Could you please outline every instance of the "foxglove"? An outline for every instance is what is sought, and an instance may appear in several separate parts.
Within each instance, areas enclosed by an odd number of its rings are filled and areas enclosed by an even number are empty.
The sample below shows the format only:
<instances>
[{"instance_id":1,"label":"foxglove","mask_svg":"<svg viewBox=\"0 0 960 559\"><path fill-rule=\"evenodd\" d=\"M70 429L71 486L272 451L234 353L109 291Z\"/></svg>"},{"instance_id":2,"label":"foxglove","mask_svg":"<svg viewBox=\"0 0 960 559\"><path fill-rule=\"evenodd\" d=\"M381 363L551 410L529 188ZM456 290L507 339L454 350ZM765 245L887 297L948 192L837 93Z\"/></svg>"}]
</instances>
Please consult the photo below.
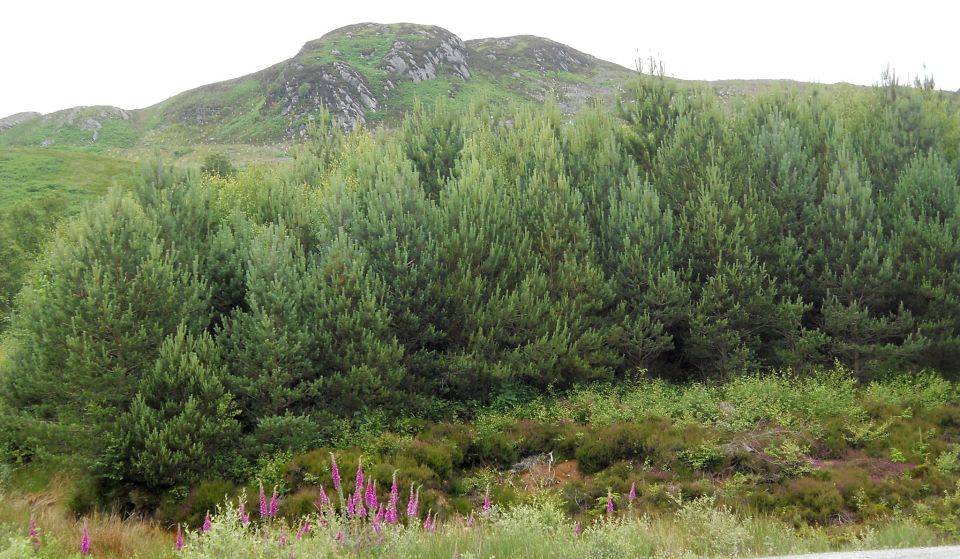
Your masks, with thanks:
<instances>
[{"instance_id":1,"label":"foxglove","mask_svg":"<svg viewBox=\"0 0 960 559\"><path fill-rule=\"evenodd\" d=\"M175 542L175 551L181 551L183 547L183 536L181 526L179 523L177 526L177 532Z\"/></svg>"},{"instance_id":2,"label":"foxglove","mask_svg":"<svg viewBox=\"0 0 960 559\"><path fill-rule=\"evenodd\" d=\"M277 486L274 486L269 506L269 517L275 517L278 512L278 497Z\"/></svg>"},{"instance_id":3,"label":"foxglove","mask_svg":"<svg viewBox=\"0 0 960 559\"><path fill-rule=\"evenodd\" d=\"M262 482L261 481L259 488L259 500L260 518L267 518L269 515L269 510Z\"/></svg>"},{"instance_id":4,"label":"foxglove","mask_svg":"<svg viewBox=\"0 0 960 559\"><path fill-rule=\"evenodd\" d=\"M415 491L413 483L411 483L411 488L408 502L406 510L407 516L411 518L418 516L418 510L419 488Z\"/></svg>"},{"instance_id":5,"label":"foxglove","mask_svg":"<svg viewBox=\"0 0 960 559\"><path fill-rule=\"evenodd\" d=\"M211 529L211 519L209 514L209 510L205 515L204 520L202 526L202 532L205 533L209 532Z\"/></svg>"},{"instance_id":6,"label":"foxglove","mask_svg":"<svg viewBox=\"0 0 960 559\"><path fill-rule=\"evenodd\" d=\"M356 476L355 489L355 493L362 495L364 487L364 474L362 466L362 455L358 460L358 464Z\"/></svg>"},{"instance_id":7,"label":"foxglove","mask_svg":"<svg viewBox=\"0 0 960 559\"><path fill-rule=\"evenodd\" d=\"M331 475L333 483L335 490L339 491L341 488L341 479L339 471L335 457L333 453L330 453L331 459Z\"/></svg>"},{"instance_id":8,"label":"foxglove","mask_svg":"<svg viewBox=\"0 0 960 559\"><path fill-rule=\"evenodd\" d=\"M607 503L606 508L606 512L611 515L614 511L614 503L612 493L612 491L608 489Z\"/></svg>"},{"instance_id":9,"label":"foxglove","mask_svg":"<svg viewBox=\"0 0 960 559\"><path fill-rule=\"evenodd\" d=\"M488 514L491 510L490 487L488 483L485 493L484 501L483 506L483 512Z\"/></svg>"},{"instance_id":10,"label":"foxglove","mask_svg":"<svg viewBox=\"0 0 960 559\"><path fill-rule=\"evenodd\" d=\"M583 529L582 525L578 520L575 524L574 528L574 532L576 536L580 536L582 533Z\"/></svg>"},{"instance_id":11,"label":"foxglove","mask_svg":"<svg viewBox=\"0 0 960 559\"><path fill-rule=\"evenodd\" d=\"M89 554L90 548L90 539L88 530L88 526L86 520L84 522L81 540L80 546L81 556L85 557Z\"/></svg>"},{"instance_id":12,"label":"foxglove","mask_svg":"<svg viewBox=\"0 0 960 559\"><path fill-rule=\"evenodd\" d=\"M303 525L300 529L297 534L297 539L302 541L303 536L309 533L311 528L310 522L305 520Z\"/></svg>"},{"instance_id":13,"label":"foxglove","mask_svg":"<svg viewBox=\"0 0 960 559\"><path fill-rule=\"evenodd\" d=\"M366 505L370 512L372 513L376 511L378 507L378 500L376 488L375 481L371 479L367 482L367 486L365 496Z\"/></svg>"},{"instance_id":14,"label":"foxglove","mask_svg":"<svg viewBox=\"0 0 960 559\"><path fill-rule=\"evenodd\" d=\"M36 554L39 550L41 544L37 527L35 517L31 517L31 520L29 528L29 535L32 546Z\"/></svg>"},{"instance_id":15,"label":"foxglove","mask_svg":"<svg viewBox=\"0 0 960 559\"><path fill-rule=\"evenodd\" d=\"M313 504L318 510L322 510L322 508L327 506L330 502L328 497L323 486L321 486L319 495L317 501Z\"/></svg>"},{"instance_id":16,"label":"foxglove","mask_svg":"<svg viewBox=\"0 0 960 559\"><path fill-rule=\"evenodd\" d=\"M634 481L631 485L628 495L628 499L631 505L636 498L637 496L636 489L636 485Z\"/></svg>"}]
</instances>

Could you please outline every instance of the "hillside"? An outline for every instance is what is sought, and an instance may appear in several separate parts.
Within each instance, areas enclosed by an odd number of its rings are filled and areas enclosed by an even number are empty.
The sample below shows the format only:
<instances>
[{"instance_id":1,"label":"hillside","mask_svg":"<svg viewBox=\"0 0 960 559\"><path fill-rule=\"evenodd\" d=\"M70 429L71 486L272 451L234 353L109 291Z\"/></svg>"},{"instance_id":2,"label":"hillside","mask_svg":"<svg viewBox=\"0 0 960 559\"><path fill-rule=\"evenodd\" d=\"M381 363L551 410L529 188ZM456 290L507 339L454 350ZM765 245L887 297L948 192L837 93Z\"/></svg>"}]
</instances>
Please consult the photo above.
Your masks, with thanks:
<instances>
[{"instance_id":1,"label":"hillside","mask_svg":"<svg viewBox=\"0 0 960 559\"><path fill-rule=\"evenodd\" d=\"M551 40L530 35L466 41L439 26L363 23L338 29L305 44L295 56L261 71L231 80L202 86L138 111L111 107L78 107L50 114L20 113L0 120L0 145L36 145L60 147L128 148L137 145L178 145L202 143L261 143L284 142L302 136L322 104L329 108L336 122L346 129L361 121L369 125L392 124L411 106L417 97L427 102L445 96L457 103L468 103L479 96L515 101L542 101L548 96L556 97L563 111L571 113L593 97L611 97L633 72Z\"/></svg>"}]
</instances>

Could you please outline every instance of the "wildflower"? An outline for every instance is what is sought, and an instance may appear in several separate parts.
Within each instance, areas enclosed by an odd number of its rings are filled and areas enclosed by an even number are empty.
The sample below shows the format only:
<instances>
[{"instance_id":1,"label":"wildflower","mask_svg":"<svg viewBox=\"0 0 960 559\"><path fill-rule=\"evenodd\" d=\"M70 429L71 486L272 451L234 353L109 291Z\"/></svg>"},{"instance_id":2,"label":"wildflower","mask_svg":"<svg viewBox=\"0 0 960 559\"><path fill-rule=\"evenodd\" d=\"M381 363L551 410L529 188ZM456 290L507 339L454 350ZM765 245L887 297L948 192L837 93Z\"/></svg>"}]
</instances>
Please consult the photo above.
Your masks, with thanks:
<instances>
[{"instance_id":1,"label":"wildflower","mask_svg":"<svg viewBox=\"0 0 960 559\"><path fill-rule=\"evenodd\" d=\"M343 533L342 529L339 529L336 533L334 537L335 541L340 542L342 541L343 537Z\"/></svg>"},{"instance_id":2,"label":"wildflower","mask_svg":"<svg viewBox=\"0 0 960 559\"><path fill-rule=\"evenodd\" d=\"M323 486L320 486L320 492L317 500L314 504L315 508L319 510L328 505L330 501L325 491Z\"/></svg>"},{"instance_id":3,"label":"wildflower","mask_svg":"<svg viewBox=\"0 0 960 559\"><path fill-rule=\"evenodd\" d=\"M310 532L311 526L309 521L305 520L303 526L298 530L297 537L298 540L302 540L303 536L304 536Z\"/></svg>"},{"instance_id":4,"label":"wildflower","mask_svg":"<svg viewBox=\"0 0 960 559\"><path fill-rule=\"evenodd\" d=\"M88 521L84 520L83 528L80 546L81 556L85 557L89 554L90 548L90 540L87 522Z\"/></svg>"},{"instance_id":5,"label":"wildflower","mask_svg":"<svg viewBox=\"0 0 960 559\"><path fill-rule=\"evenodd\" d=\"M249 513L246 513L244 503L241 501L238 508L238 515L242 526L246 527L250 522Z\"/></svg>"},{"instance_id":6,"label":"wildflower","mask_svg":"<svg viewBox=\"0 0 960 559\"><path fill-rule=\"evenodd\" d=\"M460 555L457 542L456 544L455 542L455 546L453 555L453 559L460 559Z\"/></svg>"},{"instance_id":7,"label":"wildflower","mask_svg":"<svg viewBox=\"0 0 960 559\"><path fill-rule=\"evenodd\" d=\"M351 496L347 501L347 515L349 519L355 516L356 508L356 504L354 496Z\"/></svg>"},{"instance_id":8,"label":"wildflower","mask_svg":"<svg viewBox=\"0 0 960 559\"><path fill-rule=\"evenodd\" d=\"M333 453L330 453L331 459L331 475L333 483L335 490L339 491L341 487L341 479L338 467Z\"/></svg>"},{"instance_id":9,"label":"wildflower","mask_svg":"<svg viewBox=\"0 0 960 559\"><path fill-rule=\"evenodd\" d=\"M415 493L413 484L411 482L411 489L406 511L408 517L414 517L418 516L419 489L417 489Z\"/></svg>"},{"instance_id":10,"label":"wildflower","mask_svg":"<svg viewBox=\"0 0 960 559\"><path fill-rule=\"evenodd\" d=\"M488 514L491 510L490 487L488 483L485 493L484 501L483 506L483 512Z\"/></svg>"},{"instance_id":11,"label":"wildflower","mask_svg":"<svg viewBox=\"0 0 960 559\"><path fill-rule=\"evenodd\" d=\"M284 529L283 532L282 530L278 539L278 546L281 547L285 547L287 544L287 537L286 532Z\"/></svg>"},{"instance_id":12,"label":"wildflower","mask_svg":"<svg viewBox=\"0 0 960 559\"><path fill-rule=\"evenodd\" d=\"M630 504L636 499L637 495L636 490L636 485L634 481L631 485L628 495L628 500Z\"/></svg>"},{"instance_id":13,"label":"wildflower","mask_svg":"<svg viewBox=\"0 0 960 559\"><path fill-rule=\"evenodd\" d=\"M607 503L606 508L606 512L611 515L614 511L614 503L611 489L608 489Z\"/></svg>"},{"instance_id":14,"label":"wildflower","mask_svg":"<svg viewBox=\"0 0 960 559\"><path fill-rule=\"evenodd\" d=\"M278 512L278 497L277 486L274 486L269 506L269 517L275 517Z\"/></svg>"},{"instance_id":15,"label":"wildflower","mask_svg":"<svg viewBox=\"0 0 960 559\"><path fill-rule=\"evenodd\" d=\"M177 526L177 532L175 542L175 551L181 551L183 547L183 536L181 526L179 523Z\"/></svg>"},{"instance_id":16,"label":"wildflower","mask_svg":"<svg viewBox=\"0 0 960 559\"><path fill-rule=\"evenodd\" d=\"M381 530L381 523L383 519L383 509L381 504L377 512L374 516L372 520L372 527L375 533L379 534Z\"/></svg>"},{"instance_id":17,"label":"wildflower","mask_svg":"<svg viewBox=\"0 0 960 559\"><path fill-rule=\"evenodd\" d=\"M355 489L358 493L362 493L364 486L364 474L362 466L362 456L358 460L358 465L357 469Z\"/></svg>"},{"instance_id":18,"label":"wildflower","mask_svg":"<svg viewBox=\"0 0 960 559\"><path fill-rule=\"evenodd\" d=\"M396 477L396 469L393 473L393 477L389 499L386 511L386 521L390 524L395 524L399 522L398 515L397 506L399 498L399 491Z\"/></svg>"},{"instance_id":19,"label":"wildflower","mask_svg":"<svg viewBox=\"0 0 960 559\"><path fill-rule=\"evenodd\" d=\"M263 486L261 481L259 488L259 501L260 517L265 518L269 516L269 510Z\"/></svg>"},{"instance_id":20,"label":"wildflower","mask_svg":"<svg viewBox=\"0 0 960 559\"><path fill-rule=\"evenodd\" d=\"M471 510L468 520L467 524L469 528L473 528L475 524L475 520L474 511Z\"/></svg>"},{"instance_id":21,"label":"wildflower","mask_svg":"<svg viewBox=\"0 0 960 559\"><path fill-rule=\"evenodd\" d=\"M432 510L428 511L428 515L423 524L423 528L425 532L432 532L432 529L434 521L432 517Z\"/></svg>"},{"instance_id":22,"label":"wildflower","mask_svg":"<svg viewBox=\"0 0 960 559\"><path fill-rule=\"evenodd\" d=\"M35 517L31 517L31 520L29 528L29 535L31 542L34 549L35 553L39 551L40 545L39 533L37 527Z\"/></svg>"},{"instance_id":23,"label":"wildflower","mask_svg":"<svg viewBox=\"0 0 960 559\"><path fill-rule=\"evenodd\" d=\"M576 536L580 536L582 533L583 529L582 525L578 520L575 524L574 528L574 532Z\"/></svg>"},{"instance_id":24,"label":"wildflower","mask_svg":"<svg viewBox=\"0 0 960 559\"><path fill-rule=\"evenodd\" d=\"M209 510L205 515L202 527L202 532L205 533L209 532L211 529L211 519L209 514Z\"/></svg>"},{"instance_id":25,"label":"wildflower","mask_svg":"<svg viewBox=\"0 0 960 559\"><path fill-rule=\"evenodd\" d=\"M374 480L369 480L367 484L366 492L365 496L366 504L372 514L378 507L378 500L376 488Z\"/></svg>"}]
</instances>

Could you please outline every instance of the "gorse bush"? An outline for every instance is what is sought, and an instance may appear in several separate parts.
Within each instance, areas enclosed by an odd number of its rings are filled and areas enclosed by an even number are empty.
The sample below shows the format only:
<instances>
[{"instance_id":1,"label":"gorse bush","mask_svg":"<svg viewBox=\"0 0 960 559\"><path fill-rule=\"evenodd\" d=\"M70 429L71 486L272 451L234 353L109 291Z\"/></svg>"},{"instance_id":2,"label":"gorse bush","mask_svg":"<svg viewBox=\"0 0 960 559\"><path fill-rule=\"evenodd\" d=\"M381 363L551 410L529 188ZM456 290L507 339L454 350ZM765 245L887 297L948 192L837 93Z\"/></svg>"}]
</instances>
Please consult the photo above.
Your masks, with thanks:
<instances>
[{"instance_id":1,"label":"gorse bush","mask_svg":"<svg viewBox=\"0 0 960 559\"><path fill-rule=\"evenodd\" d=\"M615 108L592 107L567 123L556 108L476 106L459 114L444 106L414 110L399 129L343 134L324 118L289 170L252 168L231 176L182 174L157 163L148 166L135 192L113 191L66 226L41 259L16 304L1 384L12 448L22 455L71 455L94 473L108 495L134 507L150 508L162 494L213 476L248 482L250 465L262 457L337 442L347 423L370 433L408 418L442 419L470 415L480 406L574 388L570 419L615 424L641 412L677 422L706 421L732 431L765 419L787 427L826 415L863 421L849 397L852 385L892 371L955 370L960 360L960 200L957 183L960 118L955 99L927 88L890 85L852 95L778 92L726 108L710 94L655 77L642 77ZM461 460L503 465L518 459L521 448L490 433L463 447L421 449L416 463L445 475ZM642 369L661 379L703 381L677 400L668 382L641 380L641 390L611 388L615 401L574 387L593 382L634 382ZM952 394L932 379L918 396L899 391L902 406L926 407ZM826 385L809 376L837 360L853 374ZM754 374L714 389L707 382L746 373ZM597 450L598 468L620 458ZM638 440L628 458L646 453Z\"/></svg>"}]
</instances>

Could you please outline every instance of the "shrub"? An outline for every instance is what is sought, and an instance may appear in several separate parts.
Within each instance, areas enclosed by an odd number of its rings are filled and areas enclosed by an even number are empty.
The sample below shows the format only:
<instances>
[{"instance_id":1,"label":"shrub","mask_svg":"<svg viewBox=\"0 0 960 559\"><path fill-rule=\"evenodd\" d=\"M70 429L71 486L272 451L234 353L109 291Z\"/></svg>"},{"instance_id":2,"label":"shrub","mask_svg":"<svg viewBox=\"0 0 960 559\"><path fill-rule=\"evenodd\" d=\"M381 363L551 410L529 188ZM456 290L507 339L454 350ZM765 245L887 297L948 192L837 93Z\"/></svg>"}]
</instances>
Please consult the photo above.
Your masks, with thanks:
<instances>
[{"instance_id":1,"label":"shrub","mask_svg":"<svg viewBox=\"0 0 960 559\"><path fill-rule=\"evenodd\" d=\"M656 459L670 449L669 441L671 429L670 421L665 420L650 420L640 423L617 423L599 429L578 447L575 454L580 471L587 473L595 473L622 459L637 460Z\"/></svg>"}]
</instances>

